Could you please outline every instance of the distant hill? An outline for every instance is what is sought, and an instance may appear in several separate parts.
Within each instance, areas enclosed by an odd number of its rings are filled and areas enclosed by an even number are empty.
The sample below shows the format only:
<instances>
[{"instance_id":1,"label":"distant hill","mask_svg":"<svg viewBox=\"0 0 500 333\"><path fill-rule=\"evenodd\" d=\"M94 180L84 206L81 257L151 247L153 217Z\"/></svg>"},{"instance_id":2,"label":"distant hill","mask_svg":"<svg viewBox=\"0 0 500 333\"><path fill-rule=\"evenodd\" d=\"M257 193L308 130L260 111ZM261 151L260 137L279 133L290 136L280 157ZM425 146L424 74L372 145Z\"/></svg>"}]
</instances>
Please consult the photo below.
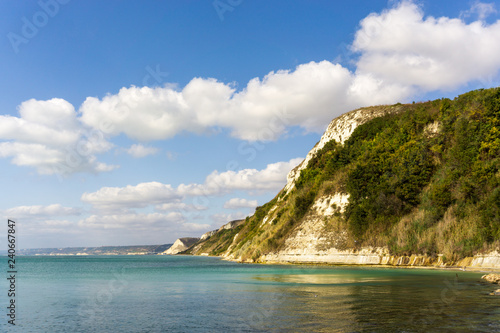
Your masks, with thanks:
<instances>
[{"instance_id":1,"label":"distant hill","mask_svg":"<svg viewBox=\"0 0 500 333\"><path fill-rule=\"evenodd\" d=\"M349 112L333 120L319 142L300 165L289 173L287 185L273 200L256 209L255 214L233 228L221 229L205 237L187 251L193 254L219 255L231 259L243 261L268 261L389 264L448 264L475 265L479 262L500 267L500 134L500 88L470 91L452 100L444 99L420 103L368 107Z\"/></svg>"},{"instance_id":2,"label":"distant hill","mask_svg":"<svg viewBox=\"0 0 500 333\"><path fill-rule=\"evenodd\" d=\"M163 245L154 245L132 246L112 246L90 247L78 247L56 248L23 249L18 251L18 255L31 255L29 256L38 255L154 255L162 252L171 247L172 244L165 244Z\"/></svg>"}]
</instances>

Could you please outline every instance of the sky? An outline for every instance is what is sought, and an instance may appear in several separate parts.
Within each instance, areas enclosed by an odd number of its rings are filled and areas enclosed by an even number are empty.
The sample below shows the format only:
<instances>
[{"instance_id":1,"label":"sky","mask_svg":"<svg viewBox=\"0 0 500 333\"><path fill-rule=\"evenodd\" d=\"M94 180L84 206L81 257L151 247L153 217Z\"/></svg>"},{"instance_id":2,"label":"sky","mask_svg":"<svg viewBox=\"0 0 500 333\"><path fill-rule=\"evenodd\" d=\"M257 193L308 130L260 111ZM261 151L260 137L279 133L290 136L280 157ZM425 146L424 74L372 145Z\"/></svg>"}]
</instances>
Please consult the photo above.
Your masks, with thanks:
<instances>
[{"instance_id":1,"label":"sky","mask_svg":"<svg viewBox=\"0 0 500 333\"><path fill-rule=\"evenodd\" d=\"M59 0L17 1L0 0L0 44L0 214L5 222L0 237L6 239L8 218L16 221L17 248L165 244L181 237L195 237L235 219L251 215L257 207L272 199L286 183L286 174L301 161L320 138L332 118L363 106L403 103L456 96L469 90L499 86L500 74L500 1L489 2L453 0L435 1L225 0L143 1Z\"/></svg>"}]
</instances>

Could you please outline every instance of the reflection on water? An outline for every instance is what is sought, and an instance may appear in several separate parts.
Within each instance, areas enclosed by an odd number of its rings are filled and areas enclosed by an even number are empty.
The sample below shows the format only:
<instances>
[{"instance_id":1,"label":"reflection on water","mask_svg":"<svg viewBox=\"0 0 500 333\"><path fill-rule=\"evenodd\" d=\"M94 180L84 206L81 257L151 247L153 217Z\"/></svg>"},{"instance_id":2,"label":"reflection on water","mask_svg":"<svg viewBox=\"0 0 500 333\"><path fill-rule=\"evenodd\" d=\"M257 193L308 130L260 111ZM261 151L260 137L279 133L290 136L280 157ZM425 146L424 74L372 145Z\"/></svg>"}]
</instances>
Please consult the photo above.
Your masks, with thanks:
<instances>
[{"instance_id":1,"label":"reflection on water","mask_svg":"<svg viewBox=\"0 0 500 333\"><path fill-rule=\"evenodd\" d=\"M337 273L311 274L299 274L256 276L256 281L269 282L275 294L280 290L282 296L278 299L274 299L274 312L260 328L274 329L286 331L341 332L500 332L500 320L499 299L488 295L490 287L479 282L477 273L438 272L434 271L412 272L405 270L394 270L375 269L367 270L341 271Z\"/></svg>"},{"instance_id":2,"label":"reflection on water","mask_svg":"<svg viewBox=\"0 0 500 333\"><path fill-rule=\"evenodd\" d=\"M256 276L255 279L261 281L271 281L283 284L306 284L325 285L346 284L369 283L388 282L392 280L388 279L385 279L367 276L361 276L353 274L340 274L305 274L301 275L297 274L284 275Z\"/></svg>"}]
</instances>

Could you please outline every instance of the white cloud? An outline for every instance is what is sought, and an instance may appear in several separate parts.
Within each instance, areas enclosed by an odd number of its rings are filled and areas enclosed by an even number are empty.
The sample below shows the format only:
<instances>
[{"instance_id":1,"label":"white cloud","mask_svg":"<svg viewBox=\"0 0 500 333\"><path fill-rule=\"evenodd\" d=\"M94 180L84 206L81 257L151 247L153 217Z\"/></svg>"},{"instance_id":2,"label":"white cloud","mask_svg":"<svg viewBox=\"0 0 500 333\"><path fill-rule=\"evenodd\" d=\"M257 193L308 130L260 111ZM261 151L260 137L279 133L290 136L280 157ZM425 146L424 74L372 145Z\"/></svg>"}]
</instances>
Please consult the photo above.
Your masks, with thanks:
<instances>
[{"instance_id":1,"label":"white cloud","mask_svg":"<svg viewBox=\"0 0 500 333\"><path fill-rule=\"evenodd\" d=\"M16 222L23 235L19 241L22 247L47 247L47 243L53 246L86 246L150 244L162 244L173 242L176 238L190 236L198 236L216 227L206 223L190 223L180 212L154 213L141 213L129 212L113 214L105 214L93 215L74 221L62 218L57 220L58 216L80 215L78 209L63 207L59 205L50 205L48 206L24 206L16 207L1 212L4 216L8 211L16 216ZM59 237L62 235L71 235L71 237Z\"/></svg>"},{"instance_id":2,"label":"white cloud","mask_svg":"<svg viewBox=\"0 0 500 333\"><path fill-rule=\"evenodd\" d=\"M322 132L330 120L343 113L361 106L391 103L407 100L411 95L437 90L449 90L477 80L490 80L500 68L500 21L490 25L481 20L468 24L458 18L439 17L424 17L423 10L412 1L401 1L394 8L371 14L361 21L351 49L359 54L356 72L351 72L346 68L328 61L314 62L299 65L293 70L281 70L270 72L262 79L254 78L239 92L230 84L225 84L214 79L193 78L181 91L168 86L153 88L122 88L118 94L107 96L101 100L89 97L81 107L82 121L91 127L103 122L114 123L112 134L122 133L139 140L156 140L170 138L184 131L196 133L201 133L220 128L228 129L233 137L245 140L275 140L293 126L298 126L307 131ZM495 11L494 5L476 2L471 10L482 19Z\"/></svg>"},{"instance_id":3,"label":"white cloud","mask_svg":"<svg viewBox=\"0 0 500 333\"><path fill-rule=\"evenodd\" d=\"M87 203L104 213L122 212L135 208L143 208L153 205L160 211L178 210L187 211L197 211L206 209L206 205L187 205L181 201L187 197L195 197L200 196L207 197L229 193L233 191L242 190L251 193L274 192L280 190L286 183L286 177L289 171L300 163L303 159L297 158L289 161L270 164L261 170L253 169L246 169L238 171L214 172L207 176L203 184L182 184L175 188L170 185L156 182L141 183L135 186L129 185L125 187L104 187L93 193L83 193L81 197L82 201Z\"/></svg>"},{"instance_id":4,"label":"white cloud","mask_svg":"<svg viewBox=\"0 0 500 333\"><path fill-rule=\"evenodd\" d=\"M102 134L98 131L86 128L77 120L76 113L73 106L65 100L55 98L47 101L40 101L32 99L22 103L18 108L20 117L6 116L0 116L0 140L6 140L0 143L0 157L11 157L13 165L34 167L41 174L67 174L77 172L98 172L114 170L117 166L107 165L97 161L95 154L106 152L112 147L111 143L107 142Z\"/></svg>"},{"instance_id":5,"label":"white cloud","mask_svg":"<svg viewBox=\"0 0 500 333\"><path fill-rule=\"evenodd\" d=\"M423 12L413 1L404 1L392 9L384 11L380 14L372 14L361 21L361 28L357 31L353 46L353 50L361 53L357 66L356 75L370 75L382 81L386 85L391 84L404 87L413 87L423 91L450 90L476 80L484 81L497 74L500 66L500 20L491 25L478 21L467 24L460 19L443 17L439 18L425 17Z\"/></svg>"},{"instance_id":6,"label":"white cloud","mask_svg":"<svg viewBox=\"0 0 500 333\"><path fill-rule=\"evenodd\" d=\"M179 224L184 222L184 218L181 213L174 212L165 214L157 213L148 213L150 214L138 213L112 214L106 215L93 215L78 222L79 227L93 228L114 229L128 228L146 229L155 226L163 226L166 224L179 223Z\"/></svg>"},{"instance_id":7,"label":"white cloud","mask_svg":"<svg viewBox=\"0 0 500 333\"><path fill-rule=\"evenodd\" d=\"M257 200L249 200L242 198L233 198L224 203L224 208L228 209L247 208L254 208L258 206L258 204Z\"/></svg>"},{"instance_id":8,"label":"white cloud","mask_svg":"<svg viewBox=\"0 0 500 333\"><path fill-rule=\"evenodd\" d=\"M474 14L476 14L479 20L483 20L485 19L492 14L498 13L495 7L495 3L483 3L479 1L476 1L471 7L470 9L461 13L461 17L467 18Z\"/></svg>"},{"instance_id":9,"label":"white cloud","mask_svg":"<svg viewBox=\"0 0 500 333\"><path fill-rule=\"evenodd\" d=\"M180 92L170 87L144 88L133 87L123 88L115 95L109 95L100 100L92 97L87 99L80 108L82 115L81 119L85 124L95 127L104 122L113 124L110 133L116 135L123 133L136 140L157 140L170 138L184 131L195 133L202 133L219 128L228 128L232 136L245 140L259 140L264 141L275 140L292 126L299 126L308 131L321 132L334 117L361 105L367 100L379 103L390 103L405 97L402 89L389 91L383 86L372 82L356 80L356 76L347 69L338 64L322 61L299 65L294 71L284 70L269 73L261 80L257 78L250 80L244 90L238 92L229 84L225 84L214 79L193 78ZM362 88L365 82L370 84L366 89ZM357 89L352 89L353 84L357 85Z\"/></svg>"},{"instance_id":10,"label":"white cloud","mask_svg":"<svg viewBox=\"0 0 500 333\"><path fill-rule=\"evenodd\" d=\"M241 212L235 212L237 213L226 214L220 213L222 214L215 214L211 216L212 219L216 225L219 225L227 223L231 221L244 219L249 215Z\"/></svg>"},{"instance_id":11,"label":"white cloud","mask_svg":"<svg viewBox=\"0 0 500 333\"><path fill-rule=\"evenodd\" d=\"M96 127L103 123L112 124L108 128L109 133L115 135L123 133L134 139L143 140L157 140L170 138L184 129L186 124L192 124L191 132L198 132L202 130L192 120L192 115L180 93L171 88L130 87L121 89L117 95L109 95L100 100L93 97L88 97L80 108L82 115L81 119L85 124Z\"/></svg>"},{"instance_id":12,"label":"white cloud","mask_svg":"<svg viewBox=\"0 0 500 333\"><path fill-rule=\"evenodd\" d=\"M43 220L43 225L50 227L63 227L74 226L74 223L70 221L66 220L45 220L44 222ZM66 229L65 227L64 229Z\"/></svg>"},{"instance_id":13,"label":"white cloud","mask_svg":"<svg viewBox=\"0 0 500 333\"><path fill-rule=\"evenodd\" d=\"M169 160L173 161L177 159L178 153L169 151L166 152L166 156Z\"/></svg>"},{"instance_id":14,"label":"white cloud","mask_svg":"<svg viewBox=\"0 0 500 333\"><path fill-rule=\"evenodd\" d=\"M18 109L21 117L5 116L0 116L0 139L13 140L24 143L30 143L35 142L41 144L55 146L62 146L69 145L76 141L79 136L78 129L78 124L76 120L76 112L71 104L61 99L54 99L47 101L39 101L32 99L21 104Z\"/></svg>"},{"instance_id":15,"label":"white cloud","mask_svg":"<svg viewBox=\"0 0 500 333\"><path fill-rule=\"evenodd\" d=\"M153 147L147 147L141 144L133 144L130 148L126 150L128 154L129 154L135 158L142 158L147 156L156 154L158 151L158 149Z\"/></svg>"},{"instance_id":16,"label":"white cloud","mask_svg":"<svg viewBox=\"0 0 500 333\"><path fill-rule=\"evenodd\" d=\"M270 164L261 170L249 169L238 171L214 172L209 175L203 184L195 184L181 185L175 188L170 185L157 182L140 183L134 186L130 185L123 187L104 187L93 193L84 193L81 197L82 201L91 205L97 210L95 214L78 222L78 230L90 228L102 235L106 235L112 239L118 239L120 234L124 237L121 241L142 235L147 239L154 239L147 235L154 233L155 242L163 243L168 241L158 241L160 234L165 234L165 239L170 239L174 236L198 236L205 232L215 228L211 224L191 222L199 220L205 221L208 216L203 216L202 211L207 210L212 196L222 195L234 191L259 192L273 192L282 188L286 183L286 174L303 159L293 159L289 161ZM241 211L229 214L218 214L209 216L216 226L229 221L246 217ZM258 202L244 199L233 198L226 203L226 207L233 208L256 207ZM133 208L155 208L155 213L136 213ZM183 201L192 198L192 205ZM130 232L134 232L134 237L130 236ZM117 232L111 236L110 231Z\"/></svg>"},{"instance_id":17,"label":"white cloud","mask_svg":"<svg viewBox=\"0 0 500 333\"><path fill-rule=\"evenodd\" d=\"M343 113L361 106L391 103L406 100L415 93L453 89L476 80L488 80L500 70L500 22L490 25L480 20L469 24L458 18L442 18L425 17L421 8L411 1L402 1L394 8L370 15L361 21L351 49L360 54L354 73L338 64L325 61L302 64L291 70L270 71L263 79L256 78L249 81L244 89L238 91L230 84L225 84L214 79L193 78L181 91L170 87L144 88L122 88L118 94L107 96L101 100L89 98L81 106L82 122L93 127L104 121L114 123L113 134L123 133L138 140L154 140L170 138L184 131L201 133L218 128L229 129L232 136L245 140L275 140L293 126L298 126L307 131L322 132L330 120ZM492 5L477 2L472 9L482 18L496 10Z\"/></svg>"},{"instance_id":18,"label":"white cloud","mask_svg":"<svg viewBox=\"0 0 500 333\"><path fill-rule=\"evenodd\" d=\"M39 205L29 206L19 206L8 209L3 212L5 216L12 218L41 218L51 216L73 216L80 215L81 213L80 209L68 207L64 207L59 204L53 204L46 206Z\"/></svg>"},{"instance_id":19,"label":"white cloud","mask_svg":"<svg viewBox=\"0 0 500 333\"><path fill-rule=\"evenodd\" d=\"M209 208L206 206L190 204L187 204L183 202L173 202L171 203L165 203L160 205L156 205L155 208L158 211L172 211L191 212L207 210Z\"/></svg>"},{"instance_id":20,"label":"white cloud","mask_svg":"<svg viewBox=\"0 0 500 333\"><path fill-rule=\"evenodd\" d=\"M12 163L19 166L29 166L37 168L38 172L42 174L50 174L54 173L55 168L64 161L64 154L61 150L53 149L41 144L31 143L7 142L2 142L0 145L0 157L12 157Z\"/></svg>"},{"instance_id":21,"label":"white cloud","mask_svg":"<svg viewBox=\"0 0 500 333\"><path fill-rule=\"evenodd\" d=\"M78 228L77 222L67 220L49 219L33 219L21 221L22 223L22 232L24 236L21 242L26 243L24 242L29 236L33 236L36 238L44 238L48 236L55 235L61 236L62 235L73 235L80 234L82 230Z\"/></svg>"},{"instance_id":22,"label":"white cloud","mask_svg":"<svg viewBox=\"0 0 500 333\"><path fill-rule=\"evenodd\" d=\"M111 150L112 144L105 139L121 134L140 141L165 140L184 132L201 134L226 129L233 137L250 141L264 141L275 140L286 133L291 127L299 127L306 131L322 132L331 119L357 107L408 101L411 96L437 90L450 90L478 80L486 85L497 79L500 66L500 20L488 25L483 19L496 12L494 4L477 2L463 16L477 14L479 21L468 23L459 18L439 17L425 17L423 10L412 1L406 0L380 13L372 13L361 21L351 48L359 55L354 72L330 61L311 62L299 65L295 69L272 71L262 78L253 78L241 90L212 78L194 78L182 89L167 83L164 87L124 87L116 94L110 94L101 99L89 96L79 108L78 116L71 104L61 99L53 99L46 101L29 100L19 106L20 117L0 116L0 153L0 157L11 158L15 165L34 167L41 174L68 174L76 172L100 172L114 170L117 166L99 162L96 155ZM133 157L142 157L158 152L154 148L136 144L127 149ZM214 173L212 177L220 180L234 175ZM207 185L187 186L186 190L206 189ZM245 176L238 173L235 177Z\"/></svg>"},{"instance_id":23,"label":"white cloud","mask_svg":"<svg viewBox=\"0 0 500 333\"><path fill-rule=\"evenodd\" d=\"M83 193L81 197L82 201L90 204L99 209L108 210L120 210L132 208L142 208L151 205L173 202L178 202L181 198L174 188L170 185L166 185L158 182L149 182L147 183L141 183L135 186L129 185L125 187L104 187L97 191L92 193Z\"/></svg>"},{"instance_id":24,"label":"white cloud","mask_svg":"<svg viewBox=\"0 0 500 333\"><path fill-rule=\"evenodd\" d=\"M65 207L60 204L52 204L50 205L45 205L19 206L0 211L1 215L6 219L8 218L16 221L23 235L20 241L22 244L26 244L31 235L37 238L55 234L59 235L74 234L78 233L75 223L63 217L74 217L82 215L82 209L70 207Z\"/></svg>"},{"instance_id":25,"label":"white cloud","mask_svg":"<svg viewBox=\"0 0 500 333\"><path fill-rule=\"evenodd\" d=\"M263 170L251 169L246 169L238 171L230 171L221 172L215 171L206 177L204 184L180 184L177 190L179 194L184 195L196 196L215 195L227 193L237 190L249 191L250 193L272 191L280 190L286 183L286 177L289 171L299 164L304 159L300 158L296 158L286 162L281 162L270 164Z\"/></svg>"},{"instance_id":26,"label":"white cloud","mask_svg":"<svg viewBox=\"0 0 500 333\"><path fill-rule=\"evenodd\" d=\"M131 213L102 215L93 215L87 218L80 220L77 224L80 230L91 229L100 234L106 234L113 232L125 233L126 237L131 238L135 238L137 242L142 242L146 239L154 238L156 243L160 244L165 243L169 240L188 235L188 236L199 235L211 229L211 225L204 223L200 224L187 222L185 218L181 213L175 212L167 213Z\"/></svg>"}]
</instances>

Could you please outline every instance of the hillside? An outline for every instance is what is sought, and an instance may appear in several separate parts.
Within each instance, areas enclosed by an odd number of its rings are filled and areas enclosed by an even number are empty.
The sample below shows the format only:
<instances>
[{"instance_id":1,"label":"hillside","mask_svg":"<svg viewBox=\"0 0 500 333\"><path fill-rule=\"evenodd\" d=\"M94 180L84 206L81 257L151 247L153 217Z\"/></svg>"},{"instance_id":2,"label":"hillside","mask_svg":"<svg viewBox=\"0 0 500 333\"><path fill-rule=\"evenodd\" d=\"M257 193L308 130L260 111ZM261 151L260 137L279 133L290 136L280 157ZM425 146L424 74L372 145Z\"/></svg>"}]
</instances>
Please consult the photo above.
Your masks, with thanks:
<instances>
[{"instance_id":1,"label":"hillside","mask_svg":"<svg viewBox=\"0 0 500 333\"><path fill-rule=\"evenodd\" d=\"M242 224L232 229L224 229L199 242L190 251L194 254L206 253L244 261L289 261L361 263L391 263L395 260L421 260L424 265L432 262L454 264L465 258L473 258L488 261L500 247L500 88L468 92L452 100L444 99L415 104L370 107L349 112L333 120L318 144L312 149L303 163L289 173L287 185L274 199L259 208Z\"/></svg>"}]
</instances>

